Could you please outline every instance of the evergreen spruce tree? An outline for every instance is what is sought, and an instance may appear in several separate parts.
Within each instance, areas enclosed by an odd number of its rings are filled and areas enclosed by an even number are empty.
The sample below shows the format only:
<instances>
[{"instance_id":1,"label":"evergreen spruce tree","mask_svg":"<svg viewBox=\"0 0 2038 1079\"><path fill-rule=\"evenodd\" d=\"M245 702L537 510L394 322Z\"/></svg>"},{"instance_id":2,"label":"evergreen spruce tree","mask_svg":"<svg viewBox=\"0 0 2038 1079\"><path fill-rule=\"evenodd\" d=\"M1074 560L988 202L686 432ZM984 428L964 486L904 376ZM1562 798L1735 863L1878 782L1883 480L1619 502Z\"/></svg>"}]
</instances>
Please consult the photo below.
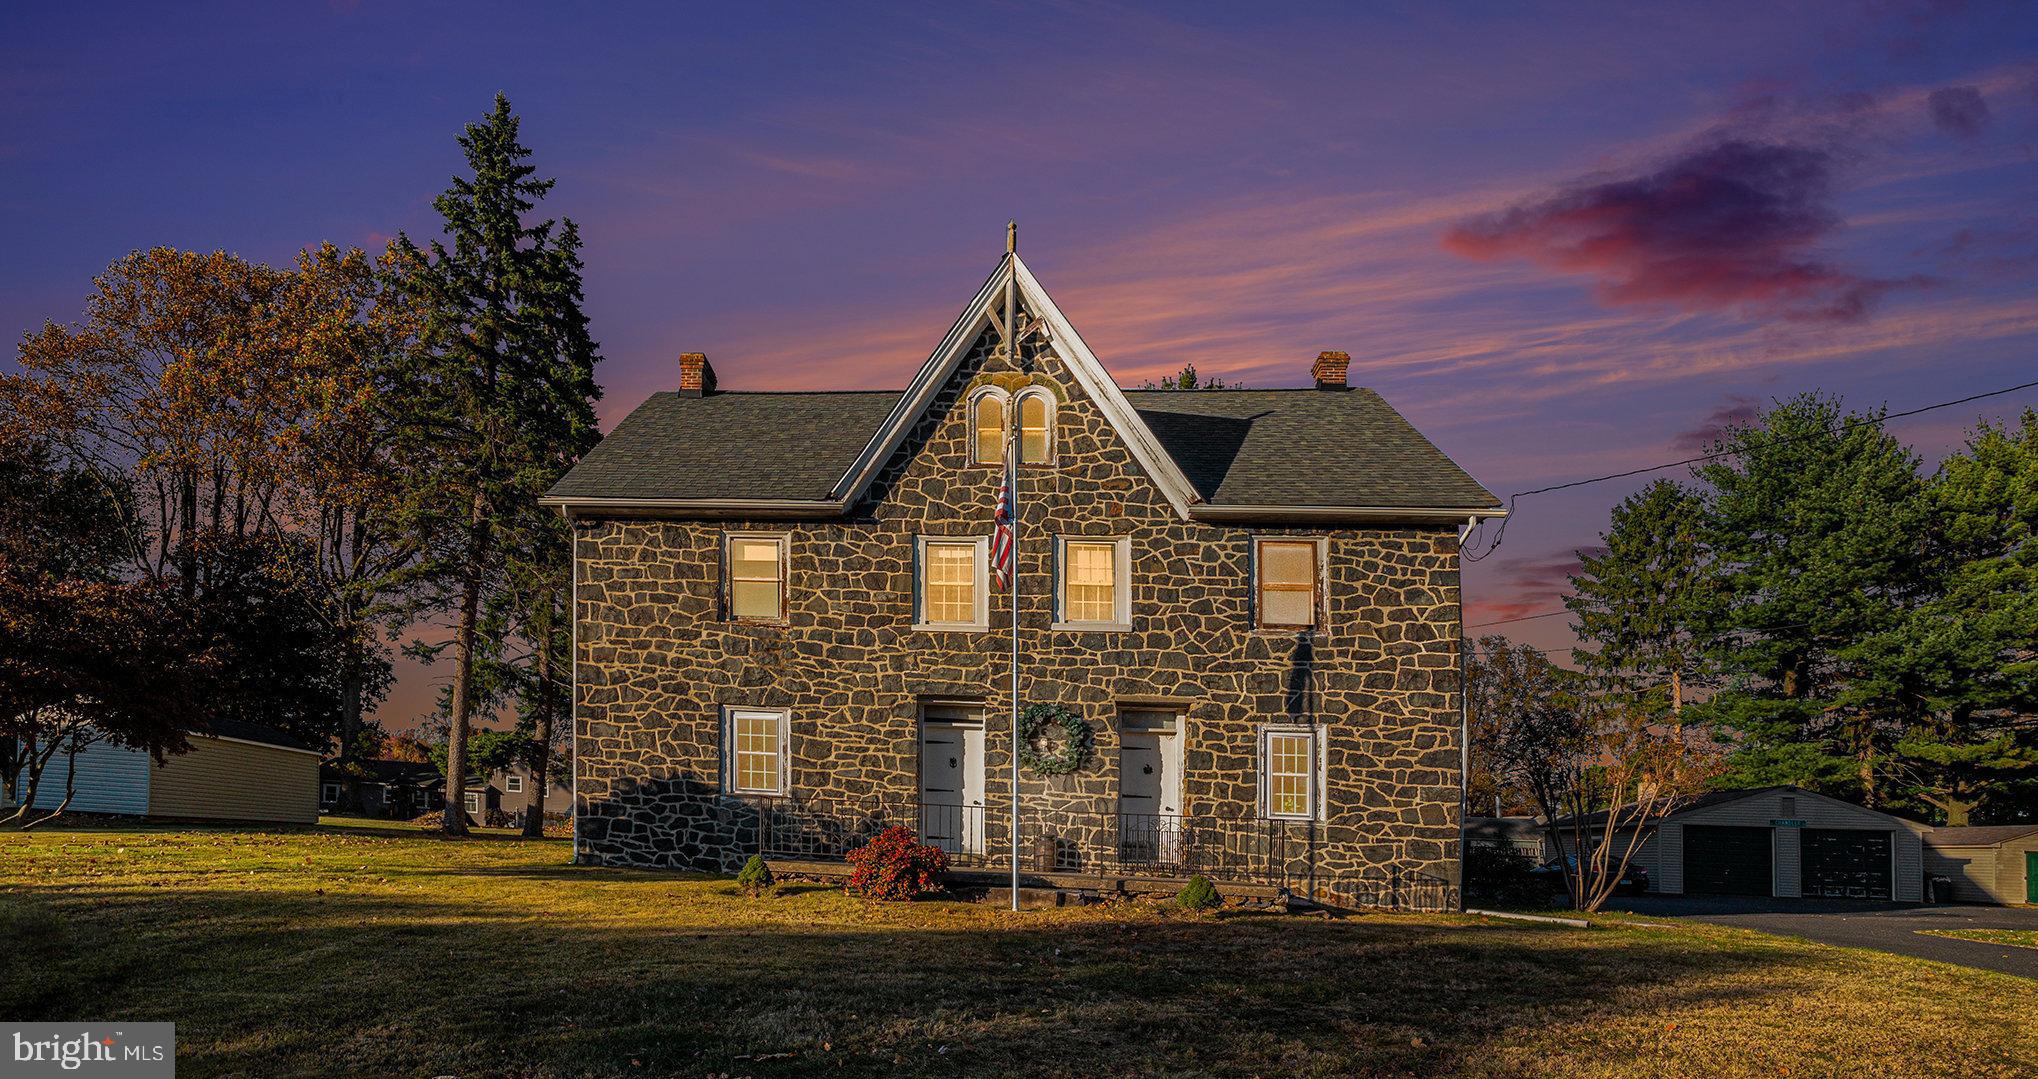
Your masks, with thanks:
<instances>
[{"instance_id":1,"label":"evergreen spruce tree","mask_svg":"<svg viewBox=\"0 0 2038 1079\"><path fill-rule=\"evenodd\" d=\"M1715 616L1719 590L1704 548L1705 506L1699 495L1671 480L1657 480L1613 509L1609 529L1601 535L1605 553L1580 552L1581 571L1571 578L1573 593L1564 600L1578 619L1574 629L1594 647L1573 653L1583 670L1661 702L1668 719L1681 727L1685 702L1703 664L1704 628Z\"/></svg>"},{"instance_id":2,"label":"evergreen spruce tree","mask_svg":"<svg viewBox=\"0 0 2038 1079\"><path fill-rule=\"evenodd\" d=\"M1907 689L1872 676L1877 668L1875 638L1899 627L1931 584L1919 546L1928 510L1915 456L1866 415L1846 413L1835 399L1808 393L1777 404L1755 425L1730 429L1723 445L1736 456L1705 465L1698 474L1713 489L1707 544L1725 584L1719 631L1710 656L1732 675L1706 707L1707 717L1738 735L1730 780L1746 784L1793 783L1875 804L1886 799L1879 779L1918 706Z\"/></svg>"},{"instance_id":3,"label":"evergreen spruce tree","mask_svg":"<svg viewBox=\"0 0 2038 1079\"><path fill-rule=\"evenodd\" d=\"M2038 608L2038 412L2026 411L2017 430L1985 423L1971 437L1964 452L1946 458L1929 484L1932 593L1898 626L1868 642L1877 693L1884 696L1907 695L1918 712L1894 746L1899 787L1940 813L1948 825L1966 825L1977 809L2003 820L2028 819L2038 796Z\"/></svg>"},{"instance_id":4,"label":"evergreen spruce tree","mask_svg":"<svg viewBox=\"0 0 2038 1079\"><path fill-rule=\"evenodd\" d=\"M466 740L476 701L477 627L493 591L503 584L505 551L522 546L516 533L529 525L531 504L598 438L593 411L597 350L582 312L580 239L573 221L527 220L555 182L536 178L508 101L498 94L492 112L458 139L472 175L458 178L433 204L443 219L445 241L432 240L427 251L399 237L403 284L423 314L420 343L407 370L402 398L411 414L406 430L403 520L428 559L441 608L452 611L452 675L444 830L464 833L461 807L467 775Z\"/></svg>"}]
</instances>

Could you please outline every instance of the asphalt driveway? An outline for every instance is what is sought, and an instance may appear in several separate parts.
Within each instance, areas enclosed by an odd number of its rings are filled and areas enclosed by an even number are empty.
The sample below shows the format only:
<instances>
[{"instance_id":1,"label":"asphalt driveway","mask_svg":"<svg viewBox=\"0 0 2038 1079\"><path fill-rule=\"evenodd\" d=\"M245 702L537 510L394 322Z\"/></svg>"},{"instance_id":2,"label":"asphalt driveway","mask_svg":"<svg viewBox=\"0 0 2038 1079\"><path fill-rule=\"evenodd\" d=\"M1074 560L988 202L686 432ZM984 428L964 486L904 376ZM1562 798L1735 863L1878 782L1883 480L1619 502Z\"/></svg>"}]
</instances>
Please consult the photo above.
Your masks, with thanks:
<instances>
[{"instance_id":1,"label":"asphalt driveway","mask_svg":"<svg viewBox=\"0 0 2038 1079\"><path fill-rule=\"evenodd\" d=\"M1746 899L1731 897L1646 896L1613 900L1608 907L1654 918L1683 918L1789 936L1840 946L1867 948L2038 979L2038 949L1988 944L1927 934L1921 931L1986 928L2038 930L2038 909L1966 905L1919 906L1835 901Z\"/></svg>"}]
</instances>

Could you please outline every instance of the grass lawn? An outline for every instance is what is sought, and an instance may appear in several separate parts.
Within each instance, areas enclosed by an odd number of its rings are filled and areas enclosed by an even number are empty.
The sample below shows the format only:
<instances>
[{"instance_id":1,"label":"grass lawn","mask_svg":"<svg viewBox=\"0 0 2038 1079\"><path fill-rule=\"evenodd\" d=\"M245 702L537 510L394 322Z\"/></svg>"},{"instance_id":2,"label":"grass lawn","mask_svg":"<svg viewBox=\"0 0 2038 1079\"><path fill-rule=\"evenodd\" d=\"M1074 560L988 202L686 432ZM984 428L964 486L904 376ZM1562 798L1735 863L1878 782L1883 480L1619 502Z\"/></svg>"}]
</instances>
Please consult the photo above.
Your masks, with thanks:
<instances>
[{"instance_id":1,"label":"grass lawn","mask_svg":"<svg viewBox=\"0 0 2038 1079\"><path fill-rule=\"evenodd\" d=\"M1454 917L1181 916L1138 904L1015 914L954 902L871 907L820 885L785 885L774 898L742 900L727 880L566 866L567 844L488 835L460 842L354 825L279 832L124 827L0 834L0 1015L10 1019L175 1020L183 1075L631 1076L636 1075L1171 1075L2006 1076L2038 1073L2038 982L1715 927L1574 930Z\"/></svg>"},{"instance_id":2,"label":"grass lawn","mask_svg":"<svg viewBox=\"0 0 2038 1079\"><path fill-rule=\"evenodd\" d=\"M1976 928L1978 929L1932 930L1926 932L1937 935L1987 943L2038 949L2038 930Z\"/></svg>"}]
</instances>

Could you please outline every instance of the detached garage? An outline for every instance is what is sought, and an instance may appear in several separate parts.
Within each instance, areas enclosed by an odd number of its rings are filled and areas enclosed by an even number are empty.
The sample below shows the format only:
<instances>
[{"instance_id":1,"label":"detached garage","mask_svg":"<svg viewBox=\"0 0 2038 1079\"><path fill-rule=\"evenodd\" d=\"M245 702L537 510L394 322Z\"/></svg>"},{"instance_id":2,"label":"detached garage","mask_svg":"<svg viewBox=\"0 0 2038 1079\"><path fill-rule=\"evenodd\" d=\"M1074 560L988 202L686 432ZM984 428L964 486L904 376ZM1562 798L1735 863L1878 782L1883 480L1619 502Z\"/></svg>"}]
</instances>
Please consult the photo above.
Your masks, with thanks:
<instances>
[{"instance_id":1,"label":"detached garage","mask_svg":"<svg viewBox=\"0 0 2038 1079\"><path fill-rule=\"evenodd\" d=\"M1923 832L1927 874L1952 881L1952 899L1961 902L1997 904L2038 904L2038 824L2000 826L1932 828Z\"/></svg>"},{"instance_id":2,"label":"detached garage","mask_svg":"<svg viewBox=\"0 0 2038 1079\"><path fill-rule=\"evenodd\" d=\"M1913 825L1898 818L1795 787L1782 786L1700 795L1660 822L1645 852L1654 890L1661 893L1911 902L1922 902L1923 846Z\"/></svg>"}]
</instances>

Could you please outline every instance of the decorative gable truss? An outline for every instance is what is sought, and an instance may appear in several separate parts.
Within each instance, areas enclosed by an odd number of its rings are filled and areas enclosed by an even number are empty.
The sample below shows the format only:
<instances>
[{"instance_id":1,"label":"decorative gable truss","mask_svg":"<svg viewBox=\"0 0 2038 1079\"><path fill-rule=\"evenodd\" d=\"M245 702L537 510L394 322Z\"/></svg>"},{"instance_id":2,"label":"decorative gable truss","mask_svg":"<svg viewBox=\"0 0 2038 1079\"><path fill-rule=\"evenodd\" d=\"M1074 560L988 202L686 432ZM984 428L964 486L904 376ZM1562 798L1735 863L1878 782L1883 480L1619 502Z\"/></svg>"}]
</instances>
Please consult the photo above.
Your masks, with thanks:
<instances>
[{"instance_id":1,"label":"decorative gable truss","mask_svg":"<svg viewBox=\"0 0 2038 1079\"><path fill-rule=\"evenodd\" d=\"M878 475L935 400L975 342L990 327L1003 336L1002 310L1005 287L1015 273L1022 312L1038 312L1036 322L1020 330L1045 335L1047 342L1127 446L1138 463L1181 518L1187 520L1200 496L1065 316L1015 252L1003 260L916 375L890 415L828 495L846 510L859 504Z\"/></svg>"}]
</instances>

